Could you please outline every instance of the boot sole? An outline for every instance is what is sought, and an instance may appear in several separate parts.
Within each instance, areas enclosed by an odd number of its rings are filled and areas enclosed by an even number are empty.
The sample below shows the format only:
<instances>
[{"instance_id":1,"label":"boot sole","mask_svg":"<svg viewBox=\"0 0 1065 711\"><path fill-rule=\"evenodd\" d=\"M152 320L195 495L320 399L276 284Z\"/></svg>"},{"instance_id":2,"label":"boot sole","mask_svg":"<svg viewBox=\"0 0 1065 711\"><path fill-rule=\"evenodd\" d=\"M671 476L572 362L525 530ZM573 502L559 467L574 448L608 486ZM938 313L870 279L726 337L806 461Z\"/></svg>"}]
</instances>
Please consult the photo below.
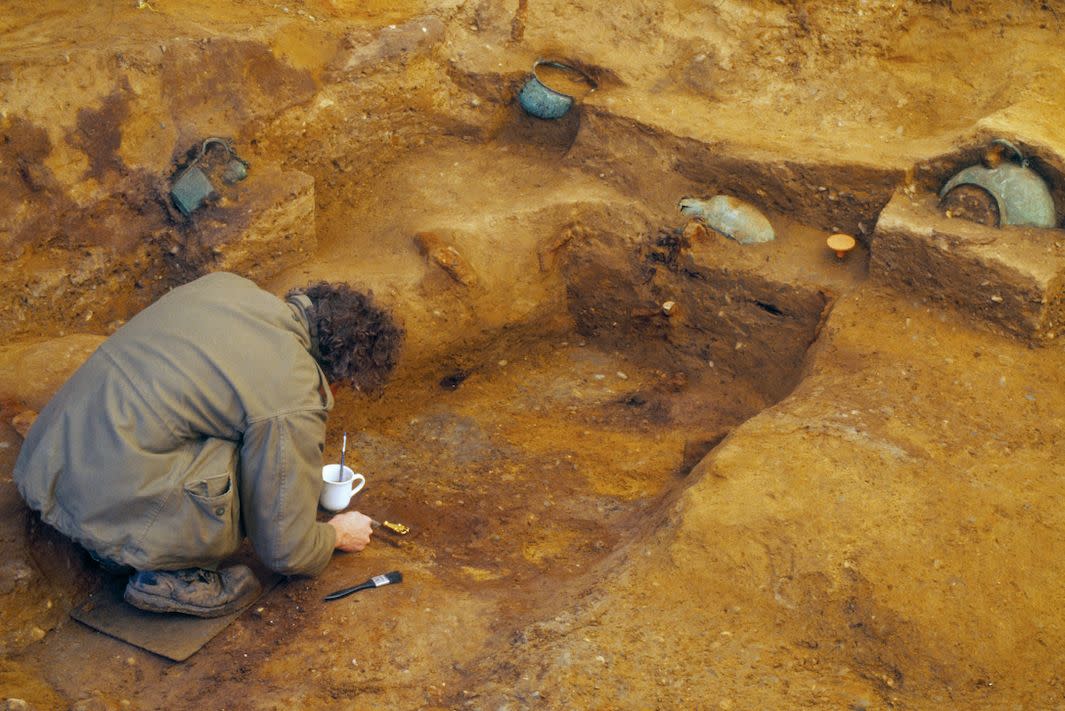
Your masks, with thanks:
<instances>
[{"instance_id":1,"label":"boot sole","mask_svg":"<svg viewBox=\"0 0 1065 711\"><path fill-rule=\"evenodd\" d=\"M239 610L252 601L261 591L261 585L256 585L243 595L220 606L207 608L176 602L171 598L133 590L127 587L123 597L126 602L136 608L147 611L161 613L180 613L203 618L213 618L225 616Z\"/></svg>"}]
</instances>

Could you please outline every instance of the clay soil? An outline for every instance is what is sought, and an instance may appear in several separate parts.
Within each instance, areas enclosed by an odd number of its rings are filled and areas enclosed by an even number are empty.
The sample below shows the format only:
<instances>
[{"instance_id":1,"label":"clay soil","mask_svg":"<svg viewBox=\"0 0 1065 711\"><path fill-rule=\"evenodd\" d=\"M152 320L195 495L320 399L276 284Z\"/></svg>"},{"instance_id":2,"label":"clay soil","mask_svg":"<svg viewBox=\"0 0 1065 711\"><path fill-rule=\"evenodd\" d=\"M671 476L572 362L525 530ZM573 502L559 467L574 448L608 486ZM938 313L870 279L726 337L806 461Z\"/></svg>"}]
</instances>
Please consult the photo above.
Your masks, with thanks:
<instances>
[{"instance_id":1,"label":"clay soil","mask_svg":"<svg viewBox=\"0 0 1065 711\"><path fill-rule=\"evenodd\" d=\"M1065 208L1065 4L1027 0L809 2L518 0L215 2L161 0L74 4L13 0L0 8L0 321L7 335L0 356L0 708L77 709L761 709L1065 709L1065 616L1059 606L1065 570L1065 500L1058 444L1065 429L1065 354L1054 331L1027 338L1023 327L973 309L967 278L925 273L900 239L891 254L907 278L876 267L878 216L893 196L928 194L998 135L1022 146ZM20 499L10 474L21 443L11 419L40 407L101 340L168 288L215 269L234 269L276 293L313 280L345 281L371 291L403 321L407 339L395 377L380 393L340 392L328 425L327 461L348 432L351 461L369 480L353 507L412 527L405 539L381 533L363 554L337 556L321 577L285 580L186 662L174 663L99 634L69 619L68 612L106 581L84 552L41 524ZM225 136L250 164L249 177L186 218L169 201L170 182L205 136ZM774 242L744 247L686 220L678 199L730 193L759 206L776 229ZM557 122L526 116L515 97L541 57L575 65L597 85ZM404 572L404 583L325 604L322 595L392 569ZM856 251L838 260L823 241L840 230L857 236ZM1065 231L1046 237L1048 264L1062 256ZM983 225L1006 253L1016 233ZM1061 296L1058 276L1046 281L1048 302ZM943 246L937 269L952 270L951 249Z\"/></svg>"}]
</instances>

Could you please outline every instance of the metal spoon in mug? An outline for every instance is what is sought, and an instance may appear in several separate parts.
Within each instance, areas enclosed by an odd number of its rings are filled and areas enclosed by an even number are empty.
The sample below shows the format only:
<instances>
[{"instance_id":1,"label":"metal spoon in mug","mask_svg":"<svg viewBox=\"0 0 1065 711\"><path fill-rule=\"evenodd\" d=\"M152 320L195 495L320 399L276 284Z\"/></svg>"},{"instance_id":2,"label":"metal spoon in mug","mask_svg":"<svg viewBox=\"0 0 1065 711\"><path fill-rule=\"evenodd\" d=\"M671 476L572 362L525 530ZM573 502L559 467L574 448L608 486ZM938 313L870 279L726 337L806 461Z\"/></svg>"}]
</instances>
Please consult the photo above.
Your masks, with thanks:
<instances>
[{"instance_id":1,"label":"metal spoon in mug","mask_svg":"<svg viewBox=\"0 0 1065 711\"><path fill-rule=\"evenodd\" d=\"M346 450L347 434L345 431L343 437L342 448L340 460L340 464L337 476L337 482L343 482L344 478L344 466Z\"/></svg>"}]
</instances>

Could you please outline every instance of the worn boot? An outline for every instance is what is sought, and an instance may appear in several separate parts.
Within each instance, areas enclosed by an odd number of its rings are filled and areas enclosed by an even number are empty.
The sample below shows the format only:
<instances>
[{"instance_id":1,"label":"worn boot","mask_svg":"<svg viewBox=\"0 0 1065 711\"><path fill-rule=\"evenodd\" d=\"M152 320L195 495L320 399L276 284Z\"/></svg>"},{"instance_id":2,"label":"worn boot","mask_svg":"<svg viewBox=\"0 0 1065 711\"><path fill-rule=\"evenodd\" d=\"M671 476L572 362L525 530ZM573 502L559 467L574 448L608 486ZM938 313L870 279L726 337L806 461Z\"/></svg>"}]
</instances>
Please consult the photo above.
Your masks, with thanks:
<instances>
[{"instance_id":1,"label":"worn boot","mask_svg":"<svg viewBox=\"0 0 1065 711\"><path fill-rule=\"evenodd\" d=\"M130 604L140 609L156 612L176 612L201 617L220 617L236 611L249 602L260 592L261 587L253 572L246 565L237 565L217 572L198 568L192 568L174 571L139 571L130 577L125 590L124 599Z\"/></svg>"}]
</instances>

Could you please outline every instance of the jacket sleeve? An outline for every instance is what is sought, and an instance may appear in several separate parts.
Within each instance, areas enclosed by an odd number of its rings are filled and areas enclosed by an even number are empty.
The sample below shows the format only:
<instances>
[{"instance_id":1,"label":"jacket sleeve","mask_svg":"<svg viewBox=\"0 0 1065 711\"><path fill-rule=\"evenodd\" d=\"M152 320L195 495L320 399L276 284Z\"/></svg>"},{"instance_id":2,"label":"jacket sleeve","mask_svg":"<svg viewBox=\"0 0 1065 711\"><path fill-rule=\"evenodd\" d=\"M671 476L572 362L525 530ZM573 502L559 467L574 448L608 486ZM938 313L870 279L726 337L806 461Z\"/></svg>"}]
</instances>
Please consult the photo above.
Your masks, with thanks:
<instances>
[{"instance_id":1,"label":"jacket sleeve","mask_svg":"<svg viewBox=\"0 0 1065 711\"><path fill-rule=\"evenodd\" d=\"M287 575L317 575L327 566L335 545L335 532L331 526L316 521L316 509L321 486L321 454L324 443L326 413L318 408L284 413L251 423L245 431L241 451L240 496L245 529L260 560L273 571Z\"/></svg>"}]
</instances>

